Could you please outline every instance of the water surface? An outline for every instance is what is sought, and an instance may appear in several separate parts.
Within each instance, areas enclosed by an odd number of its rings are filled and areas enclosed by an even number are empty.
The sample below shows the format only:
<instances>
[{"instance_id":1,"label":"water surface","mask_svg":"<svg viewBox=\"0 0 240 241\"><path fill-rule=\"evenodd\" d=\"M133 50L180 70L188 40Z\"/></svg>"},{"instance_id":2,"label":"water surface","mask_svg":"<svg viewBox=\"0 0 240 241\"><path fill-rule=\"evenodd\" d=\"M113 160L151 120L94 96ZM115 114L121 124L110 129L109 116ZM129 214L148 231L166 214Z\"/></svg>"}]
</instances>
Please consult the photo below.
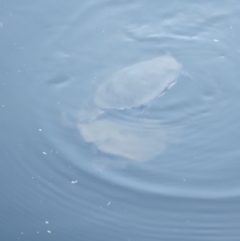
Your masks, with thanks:
<instances>
[{"instance_id":1,"label":"water surface","mask_svg":"<svg viewBox=\"0 0 240 241\"><path fill-rule=\"evenodd\" d=\"M23 2L2 1L0 9L0 67L0 158L1 162L0 177L0 228L0 240L148 240L185 240L209 240L224 241L239 240L240 235L239 218L239 135L239 74L238 65L240 56L238 27L240 22L238 1L217 2L213 1L186 1L182 2L146 1L131 2L127 1L83 1L33 2L27 0ZM118 79L122 70L168 54L177 61L177 83L169 89L173 79L162 87L164 95L155 97L162 94L152 85L145 93L137 81L141 75L145 81L146 71L142 67L135 80L130 74L122 79L131 81L139 89L135 93ZM106 86L117 91L115 95L105 98ZM86 120L79 118L85 110ZM67 118L65 124L62 118L64 112ZM181 72L189 74L191 78Z\"/></svg>"}]
</instances>

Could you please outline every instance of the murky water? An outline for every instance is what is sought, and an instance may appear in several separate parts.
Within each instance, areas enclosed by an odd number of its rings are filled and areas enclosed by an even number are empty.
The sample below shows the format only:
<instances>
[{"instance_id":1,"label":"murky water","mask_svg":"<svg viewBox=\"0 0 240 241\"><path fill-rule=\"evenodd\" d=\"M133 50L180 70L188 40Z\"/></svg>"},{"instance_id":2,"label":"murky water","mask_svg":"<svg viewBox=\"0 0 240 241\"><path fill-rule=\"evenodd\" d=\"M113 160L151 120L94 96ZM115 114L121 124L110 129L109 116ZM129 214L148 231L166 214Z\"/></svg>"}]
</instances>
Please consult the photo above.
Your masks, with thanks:
<instances>
[{"instance_id":1,"label":"murky water","mask_svg":"<svg viewBox=\"0 0 240 241\"><path fill-rule=\"evenodd\" d=\"M1 162L0 177L0 212L2 216L0 220L0 240L181 240L238 240L240 236L239 217L239 121L239 77L238 65L240 56L238 27L240 22L238 1L218 2L212 1L194 2L190 1L154 2L141 1L135 2L84 1L54 2L44 1L40 4L28 1L17 3L4 1L0 8L0 49L1 53L0 66L0 158Z\"/></svg>"}]
</instances>

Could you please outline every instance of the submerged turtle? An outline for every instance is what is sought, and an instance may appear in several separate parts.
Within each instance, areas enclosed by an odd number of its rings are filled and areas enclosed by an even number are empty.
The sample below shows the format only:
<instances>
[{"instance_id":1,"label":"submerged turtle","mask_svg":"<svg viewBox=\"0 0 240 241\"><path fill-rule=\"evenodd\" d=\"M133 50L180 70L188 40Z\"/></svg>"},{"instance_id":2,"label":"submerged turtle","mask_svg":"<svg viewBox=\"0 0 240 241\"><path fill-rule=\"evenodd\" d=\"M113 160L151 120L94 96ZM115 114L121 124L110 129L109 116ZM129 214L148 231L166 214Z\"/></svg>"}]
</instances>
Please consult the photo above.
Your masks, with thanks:
<instances>
[{"instance_id":1,"label":"submerged turtle","mask_svg":"<svg viewBox=\"0 0 240 241\"><path fill-rule=\"evenodd\" d=\"M164 55L148 61L138 63L120 70L108 80L99 87L90 102L90 106L80 111L80 117L77 126L84 140L95 144L98 149L103 152L139 161L149 160L157 156L165 148L167 141L166 134L166 130L161 126L159 121L153 121L148 119L144 120L131 119L127 121L120 119L113 118L102 114L112 110L117 111L128 110L146 105L151 101L164 94L166 90L173 86L176 82L178 77L181 73L182 65L176 61L176 59L169 55Z\"/></svg>"},{"instance_id":2,"label":"submerged turtle","mask_svg":"<svg viewBox=\"0 0 240 241\"><path fill-rule=\"evenodd\" d=\"M117 72L108 80L101 85L96 92L93 97L84 108L79 112L79 121L91 121L95 119L106 111L111 109L116 110L121 110L135 108L145 105L157 97L165 93L165 91L171 87L176 83L177 79L181 72L182 65L175 60L171 55L164 55L151 60L138 63L122 69Z\"/></svg>"}]
</instances>

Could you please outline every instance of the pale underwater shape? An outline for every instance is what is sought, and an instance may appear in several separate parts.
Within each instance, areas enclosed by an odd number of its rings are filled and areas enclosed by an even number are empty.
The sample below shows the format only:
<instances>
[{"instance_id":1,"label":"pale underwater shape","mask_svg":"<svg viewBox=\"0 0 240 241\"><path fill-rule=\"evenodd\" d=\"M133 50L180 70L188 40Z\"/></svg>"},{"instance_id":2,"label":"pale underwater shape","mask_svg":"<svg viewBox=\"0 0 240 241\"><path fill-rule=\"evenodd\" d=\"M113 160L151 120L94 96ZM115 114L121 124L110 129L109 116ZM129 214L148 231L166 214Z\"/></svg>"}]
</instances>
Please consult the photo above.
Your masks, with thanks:
<instances>
[{"instance_id":1,"label":"pale underwater shape","mask_svg":"<svg viewBox=\"0 0 240 241\"><path fill-rule=\"evenodd\" d=\"M181 71L182 65L177 62L174 58L169 55L165 55L148 61L143 62L124 68L116 73L113 77L101 85L97 91L94 100L95 105L102 109L115 109L119 110L126 109L134 107L138 107L144 105L148 103L160 95L174 84Z\"/></svg>"},{"instance_id":2,"label":"pale underwater shape","mask_svg":"<svg viewBox=\"0 0 240 241\"><path fill-rule=\"evenodd\" d=\"M124 121L119 121L108 119L100 119L87 124L79 123L77 126L82 136L86 142L93 142L97 147L101 151L105 153L115 155L134 160L139 161L147 161L154 158L161 152L165 149L166 143L166 134L159 122L151 120L141 120L136 122L128 123L124 123Z\"/></svg>"},{"instance_id":3,"label":"pale underwater shape","mask_svg":"<svg viewBox=\"0 0 240 241\"><path fill-rule=\"evenodd\" d=\"M157 120L129 118L116 119L110 117L104 113L112 110L124 113L124 110L134 108L145 105L162 94L176 83L178 77L181 73L182 65L175 60L171 55L166 55L147 61L141 62L125 68L119 71L111 78L102 84L96 92L93 99L90 102L90 108L81 110L79 120L77 126L83 138L86 142L93 143L102 152L138 161L145 161L153 159L163 151L168 143L167 130Z\"/></svg>"}]
</instances>

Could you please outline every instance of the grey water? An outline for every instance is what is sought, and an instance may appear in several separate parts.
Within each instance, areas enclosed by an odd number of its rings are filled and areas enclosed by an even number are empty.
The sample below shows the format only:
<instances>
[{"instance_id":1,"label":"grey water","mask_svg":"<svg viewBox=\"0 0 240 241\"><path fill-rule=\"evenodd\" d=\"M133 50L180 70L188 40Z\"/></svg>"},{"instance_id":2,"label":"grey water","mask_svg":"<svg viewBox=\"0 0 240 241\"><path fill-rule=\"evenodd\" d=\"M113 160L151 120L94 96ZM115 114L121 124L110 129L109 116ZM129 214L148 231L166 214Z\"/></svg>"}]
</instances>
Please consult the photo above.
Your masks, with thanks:
<instances>
[{"instance_id":1,"label":"grey water","mask_svg":"<svg viewBox=\"0 0 240 241\"><path fill-rule=\"evenodd\" d=\"M240 240L240 187L239 162L240 114L239 110L240 96L239 72L240 52L239 42L240 4L236 1L137 1L27 1L5 1L0 2L0 221L0 240L124 240L129 241L140 240L185 240Z\"/></svg>"}]
</instances>

